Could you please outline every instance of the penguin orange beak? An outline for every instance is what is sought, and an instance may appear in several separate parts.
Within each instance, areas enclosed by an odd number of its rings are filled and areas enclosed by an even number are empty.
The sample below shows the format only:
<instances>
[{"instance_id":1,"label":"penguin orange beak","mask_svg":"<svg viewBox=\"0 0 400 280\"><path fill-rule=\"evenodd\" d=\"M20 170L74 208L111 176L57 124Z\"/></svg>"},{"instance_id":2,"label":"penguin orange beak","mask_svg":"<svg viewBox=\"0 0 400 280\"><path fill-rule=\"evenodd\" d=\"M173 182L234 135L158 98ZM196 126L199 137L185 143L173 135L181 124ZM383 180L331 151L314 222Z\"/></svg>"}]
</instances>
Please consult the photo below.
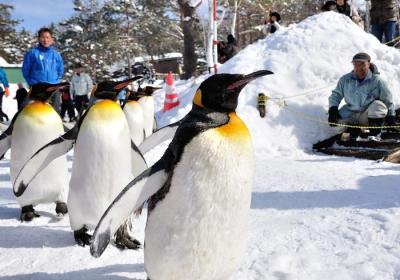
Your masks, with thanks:
<instances>
[{"instance_id":1,"label":"penguin orange beak","mask_svg":"<svg viewBox=\"0 0 400 280\"><path fill-rule=\"evenodd\" d=\"M252 81L260 77L268 75L275 74L271 71L267 70L260 70L247 75L243 75L241 79L235 81L235 82L228 86L229 91L230 90L234 90L241 89L246 85Z\"/></svg>"}]
</instances>

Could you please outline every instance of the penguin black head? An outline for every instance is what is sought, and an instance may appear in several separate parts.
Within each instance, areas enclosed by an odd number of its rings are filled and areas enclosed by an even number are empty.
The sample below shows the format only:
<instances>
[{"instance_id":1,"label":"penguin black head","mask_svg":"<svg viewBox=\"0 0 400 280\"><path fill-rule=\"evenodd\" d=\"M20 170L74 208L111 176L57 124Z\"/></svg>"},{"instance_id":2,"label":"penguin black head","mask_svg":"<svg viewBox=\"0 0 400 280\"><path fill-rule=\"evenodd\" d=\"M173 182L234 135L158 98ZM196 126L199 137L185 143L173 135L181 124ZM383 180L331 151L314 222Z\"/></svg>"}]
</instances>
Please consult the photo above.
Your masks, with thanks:
<instances>
[{"instance_id":1,"label":"penguin black head","mask_svg":"<svg viewBox=\"0 0 400 280\"><path fill-rule=\"evenodd\" d=\"M46 102L56 90L60 89L69 85L70 84L66 82L57 84L52 84L40 82L32 86L29 95L30 99L38 101Z\"/></svg>"},{"instance_id":2,"label":"penguin black head","mask_svg":"<svg viewBox=\"0 0 400 280\"><path fill-rule=\"evenodd\" d=\"M144 88L139 87L137 92L140 97L145 96L152 96L155 91L159 89L161 89L161 87L147 86Z\"/></svg>"},{"instance_id":3,"label":"penguin black head","mask_svg":"<svg viewBox=\"0 0 400 280\"><path fill-rule=\"evenodd\" d=\"M136 77L122 81L114 82L116 81L105 81L101 82L95 86L92 92L92 93L96 98L103 99L107 99L116 100L119 92L126 87L132 82L142 78L142 76L136 76Z\"/></svg>"},{"instance_id":4,"label":"penguin black head","mask_svg":"<svg viewBox=\"0 0 400 280\"><path fill-rule=\"evenodd\" d=\"M200 87L196 92L193 102L196 106L204 107L215 110L219 112L234 112L238 103L238 98L241 91L248 83L258 78L266 75L273 74L273 72L266 70L261 70L247 75L233 74L217 74L210 77L201 83Z\"/></svg>"}]
</instances>

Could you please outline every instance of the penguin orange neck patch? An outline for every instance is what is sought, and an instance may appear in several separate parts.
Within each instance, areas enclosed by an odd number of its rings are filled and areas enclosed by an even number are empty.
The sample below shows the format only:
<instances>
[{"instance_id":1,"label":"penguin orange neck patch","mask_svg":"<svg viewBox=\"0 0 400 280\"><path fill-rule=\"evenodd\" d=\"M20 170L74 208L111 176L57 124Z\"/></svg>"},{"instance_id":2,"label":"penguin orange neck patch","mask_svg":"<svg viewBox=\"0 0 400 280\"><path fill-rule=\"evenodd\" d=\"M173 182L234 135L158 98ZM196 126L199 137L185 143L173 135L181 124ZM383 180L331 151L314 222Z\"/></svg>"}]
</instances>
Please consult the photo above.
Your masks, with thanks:
<instances>
[{"instance_id":1,"label":"penguin orange neck patch","mask_svg":"<svg viewBox=\"0 0 400 280\"><path fill-rule=\"evenodd\" d=\"M120 118L123 114L121 107L114 101L110 100L102 100L93 105L91 109L90 110L88 117L90 119L92 118L100 120L111 120L116 118Z\"/></svg>"},{"instance_id":2,"label":"penguin orange neck patch","mask_svg":"<svg viewBox=\"0 0 400 280\"><path fill-rule=\"evenodd\" d=\"M27 115L38 114L54 114L55 112L53 108L48 104L44 102L38 101L36 101L29 104L24 108L22 113Z\"/></svg>"},{"instance_id":3,"label":"penguin orange neck patch","mask_svg":"<svg viewBox=\"0 0 400 280\"><path fill-rule=\"evenodd\" d=\"M250 134L248 129L244 122L238 117L236 113L232 112L233 113L229 113L229 122L226 124L215 129L221 135L225 137L229 137L231 138L247 140L250 139Z\"/></svg>"}]
</instances>

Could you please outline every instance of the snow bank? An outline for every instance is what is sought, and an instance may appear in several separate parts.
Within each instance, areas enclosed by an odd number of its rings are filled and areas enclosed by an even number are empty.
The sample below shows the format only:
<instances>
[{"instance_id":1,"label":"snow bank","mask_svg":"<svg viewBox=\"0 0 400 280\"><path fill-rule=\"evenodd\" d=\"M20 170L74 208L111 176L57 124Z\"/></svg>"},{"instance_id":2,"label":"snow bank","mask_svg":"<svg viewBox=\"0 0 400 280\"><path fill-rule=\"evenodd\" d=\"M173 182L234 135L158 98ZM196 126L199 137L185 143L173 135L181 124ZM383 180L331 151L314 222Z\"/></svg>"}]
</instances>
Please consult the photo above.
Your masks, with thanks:
<instances>
[{"instance_id":1,"label":"snow bank","mask_svg":"<svg viewBox=\"0 0 400 280\"><path fill-rule=\"evenodd\" d=\"M400 74L396 69L400 61L400 54L397 50L383 45L373 36L363 31L348 18L337 13L327 12L310 17L298 24L294 24L274 34L247 47L220 68L220 73L248 73L262 69L267 69L273 71L274 75L261 78L246 87L240 97L238 112L246 122L250 129L259 152L265 152L285 156L310 150L313 143L327 137L336 132L333 128L317 122L311 122L299 114L305 114L319 120L327 120L328 98L340 77L352 70L351 58L358 52L368 52L379 69L382 77L387 83L394 96L395 104L399 103ZM165 114L158 113L159 124L164 125L181 118L190 110L193 95L200 82L207 77L203 76L196 81L192 80L177 88L181 99L181 107ZM266 119L261 119L256 108L257 96L262 91L272 98L287 98L288 108L281 108L270 101L267 107L268 112ZM161 110L164 95L157 96L157 108ZM293 98L291 97L316 89L320 89L309 95Z\"/></svg>"}]
</instances>

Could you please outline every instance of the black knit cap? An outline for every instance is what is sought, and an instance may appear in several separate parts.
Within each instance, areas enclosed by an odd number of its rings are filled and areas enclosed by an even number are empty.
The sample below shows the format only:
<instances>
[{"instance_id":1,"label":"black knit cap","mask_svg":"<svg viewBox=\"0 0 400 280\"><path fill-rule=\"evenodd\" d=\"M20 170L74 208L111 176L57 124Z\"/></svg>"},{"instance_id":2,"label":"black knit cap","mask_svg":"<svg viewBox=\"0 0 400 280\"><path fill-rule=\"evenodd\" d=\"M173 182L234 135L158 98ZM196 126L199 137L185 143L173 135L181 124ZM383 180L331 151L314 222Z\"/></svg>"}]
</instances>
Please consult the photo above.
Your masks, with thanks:
<instances>
[{"instance_id":1,"label":"black knit cap","mask_svg":"<svg viewBox=\"0 0 400 280\"><path fill-rule=\"evenodd\" d=\"M371 60L371 56L366 53L360 52L362 53L358 53L353 57L352 62L370 62Z\"/></svg>"}]
</instances>

